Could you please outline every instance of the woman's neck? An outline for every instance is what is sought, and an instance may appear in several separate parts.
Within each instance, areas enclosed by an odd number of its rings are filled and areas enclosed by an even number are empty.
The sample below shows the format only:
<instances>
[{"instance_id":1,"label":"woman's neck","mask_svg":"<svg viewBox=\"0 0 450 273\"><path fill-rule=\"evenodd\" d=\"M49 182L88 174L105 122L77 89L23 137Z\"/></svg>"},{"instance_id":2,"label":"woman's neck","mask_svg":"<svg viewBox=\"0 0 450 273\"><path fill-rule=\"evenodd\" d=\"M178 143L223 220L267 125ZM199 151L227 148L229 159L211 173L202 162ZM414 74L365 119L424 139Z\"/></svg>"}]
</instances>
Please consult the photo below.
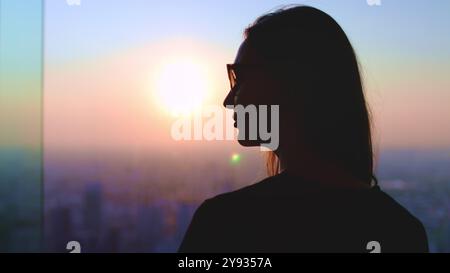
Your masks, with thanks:
<instances>
[{"instance_id":1,"label":"woman's neck","mask_svg":"<svg viewBox=\"0 0 450 273\"><path fill-rule=\"evenodd\" d=\"M307 151L299 152L288 151L288 152L277 151L276 153L280 161L280 165L281 171L288 173L291 175L300 177L304 179L319 184L317 185L323 187L344 188L370 188L370 185L356 178L342 168L338 166L320 158L315 154Z\"/></svg>"}]
</instances>

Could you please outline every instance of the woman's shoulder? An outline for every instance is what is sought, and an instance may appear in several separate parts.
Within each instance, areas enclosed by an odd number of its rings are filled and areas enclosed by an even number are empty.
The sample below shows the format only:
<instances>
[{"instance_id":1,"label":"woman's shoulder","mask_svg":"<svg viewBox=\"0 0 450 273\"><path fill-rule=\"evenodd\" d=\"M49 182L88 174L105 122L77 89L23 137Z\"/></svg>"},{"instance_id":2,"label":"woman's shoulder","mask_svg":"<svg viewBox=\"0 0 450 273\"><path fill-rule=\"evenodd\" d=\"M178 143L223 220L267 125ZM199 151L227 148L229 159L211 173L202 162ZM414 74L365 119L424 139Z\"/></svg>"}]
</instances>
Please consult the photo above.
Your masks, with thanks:
<instances>
[{"instance_id":1,"label":"woman's shoulder","mask_svg":"<svg viewBox=\"0 0 450 273\"><path fill-rule=\"evenodd\" d=\"M214 203L216 204L225 203L232 201L236 201L247 200L247 198L268 197L273 196L274 190L280 186L276 180L279 180L279 175L268 177L250 185L245 186L235 190L224 193L219 194L207 200L209 204Z\"/></svg>"},{"instance_id":2,"label":"woman's shoulder","mask_svg":"<svg viewBox=\"0 0 450 273\"><path fill-rule=\"evenodd\" d=\"M371 206L371 213L379 224L378 228L384 231L384 233L391 236L393 241L398 242L390 249L394 252L400 251L405 252L413 251L414 252L428 252L428 242L426 230L421 220L420 220L410 211L387 193L381 190L374 194L374 199Z\"/></svg>"},{"instance_id":3,"label":"woman's shoulder","mask_svg":"<svg viewBox=\"0 0 450 273\"><path fill-rule=\"evenodd\" d=\"M419 232L424 230L423 223L406 208L401 204L395 200L392 196L380 189L373 194L376 201L372 203L375 210L382 212L385 215L391 219L392 223L403 223L404 225L408 225L415 228Z\"/></svg>"},{"instance_id":4,"label":"woman's shoulder","mask_svg":"<svg viewBox=\"0 0 450 273\"><path fill-rule=\"evenodd\" d=\"M207 217L217 215L222 215L231 211L238 212L247 207L252 207L273 197L274 190L277 186L276 185L277 176L271 176L273 177L268 177L250 185L231 191L219 194L213 197L207 199L201 203L197 210L197 214Z\"/></svg>"}]
</instances>

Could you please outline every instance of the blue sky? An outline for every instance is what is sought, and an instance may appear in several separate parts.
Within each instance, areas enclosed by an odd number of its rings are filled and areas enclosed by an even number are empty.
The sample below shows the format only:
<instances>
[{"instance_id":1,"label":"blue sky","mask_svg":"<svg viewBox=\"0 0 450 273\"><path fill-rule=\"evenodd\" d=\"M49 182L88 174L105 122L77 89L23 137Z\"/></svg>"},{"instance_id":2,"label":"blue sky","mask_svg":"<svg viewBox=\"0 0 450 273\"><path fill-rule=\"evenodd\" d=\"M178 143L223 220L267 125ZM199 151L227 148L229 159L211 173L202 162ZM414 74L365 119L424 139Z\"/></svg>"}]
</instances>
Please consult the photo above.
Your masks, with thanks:
<instances>
[{"instance_id":1,"label":"blue sky","mask_svg":"<svg viewBox=\"0 0 450 273\"><path fill-rule=\"evenodd\" d=\"M109 0L81 0L81 6L68 6L65 0L46 1L46 31L47 53L49 58L61 60L82 56L91 56L129 47L133 47L167 38L182 36L193 37L230 48L237 48L242 38L242 30L258 16L278 6L290 3L285 1L262 0L237 1L209 1L203 0L185 1ZM317 0L296 2L315 6L331 14L343 27L359 50L365 53L377 50L392 54L403 54L420 56L426 58L450 57L450 36L447 32L450 28L450 1L442 0L382 0L381 6L369 6L365 0Z\"/></svg>"},{"instance_id":2,"label":"blue sky","mask_svg":"<svg viewBox=\"0 0 450 273\"><path fill-rule=\"evenodd\" d=\"M0 126L1 130L0 137L0 147L8 146L37 148L41 143L41 114L42 80L42 8L41 1L37 0L20 1L14 0L1 0L0 5Z\"/></svg>"}]
</instances>

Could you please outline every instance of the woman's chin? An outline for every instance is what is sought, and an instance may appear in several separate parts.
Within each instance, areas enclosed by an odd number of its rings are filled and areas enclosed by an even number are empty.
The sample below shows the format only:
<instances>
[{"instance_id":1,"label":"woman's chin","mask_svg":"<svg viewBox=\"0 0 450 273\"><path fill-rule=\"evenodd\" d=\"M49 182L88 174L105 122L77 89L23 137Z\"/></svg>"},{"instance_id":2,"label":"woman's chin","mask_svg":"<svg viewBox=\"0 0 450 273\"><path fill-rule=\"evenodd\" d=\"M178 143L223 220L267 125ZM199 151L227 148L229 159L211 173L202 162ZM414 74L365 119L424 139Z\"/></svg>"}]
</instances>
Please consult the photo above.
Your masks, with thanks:
<instances>
[{"instance_id":1,"label":"woman's chin","mask_svg":"<svg viewBox=\"0 0 450 273\"><path fill-rule=\"evenodd\" d=\"M243 140L238 140L238 142L241 146L248 147L252 147L259 146L261 145L261 141L257 140L249 140L241 139Z\"/></svg>"}]
</instances>

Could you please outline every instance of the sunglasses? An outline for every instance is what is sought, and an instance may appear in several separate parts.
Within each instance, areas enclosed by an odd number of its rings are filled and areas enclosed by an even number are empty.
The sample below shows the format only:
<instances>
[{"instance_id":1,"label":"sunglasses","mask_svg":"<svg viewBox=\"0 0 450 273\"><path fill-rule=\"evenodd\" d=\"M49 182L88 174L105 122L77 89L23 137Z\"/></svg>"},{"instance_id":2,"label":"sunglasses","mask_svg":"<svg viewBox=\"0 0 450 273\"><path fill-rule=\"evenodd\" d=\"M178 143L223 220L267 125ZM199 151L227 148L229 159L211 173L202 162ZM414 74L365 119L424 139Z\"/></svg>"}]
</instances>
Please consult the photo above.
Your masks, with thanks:
<instances>
[{"instance_id":1,"label":"sunglasses","mask_svg":"<svg viewBox=\"0 0 450 273\"><path fill-rule=\"evenodd\" d=\"M273 65L271 64L227 64L226 67L231 89L235 88L235 86L241 83L242 83L243 79L242 75L243 73L247 74L251 71L246 71L249 70L254 70L252 71L262 68L267 68Z\"/></svg>"},{"instance_id":2,"label":"sunglasses","mask_svg":"<svg viewBox=\"0 0 450 273\"><path fill-rule=\"evenodd\" d=\"M230 88L232 89L236 86L238 81L237 72L237 64L227 64L227 72L230 84Z\"/></svg>"},{"instance_id":3,"label":"sunglasses","mask_svg":"<svg viewBox=\"0 0 450 273\"><path fill-rule=\"evenodd\" d=\"M233 94L234 105L236 105L239 91L235 87L242 82L242 75L240 74L242 65L236 64L227 64L227 72L230 84L231 92L235 92Z\"/></svg>"}]
</instances>

